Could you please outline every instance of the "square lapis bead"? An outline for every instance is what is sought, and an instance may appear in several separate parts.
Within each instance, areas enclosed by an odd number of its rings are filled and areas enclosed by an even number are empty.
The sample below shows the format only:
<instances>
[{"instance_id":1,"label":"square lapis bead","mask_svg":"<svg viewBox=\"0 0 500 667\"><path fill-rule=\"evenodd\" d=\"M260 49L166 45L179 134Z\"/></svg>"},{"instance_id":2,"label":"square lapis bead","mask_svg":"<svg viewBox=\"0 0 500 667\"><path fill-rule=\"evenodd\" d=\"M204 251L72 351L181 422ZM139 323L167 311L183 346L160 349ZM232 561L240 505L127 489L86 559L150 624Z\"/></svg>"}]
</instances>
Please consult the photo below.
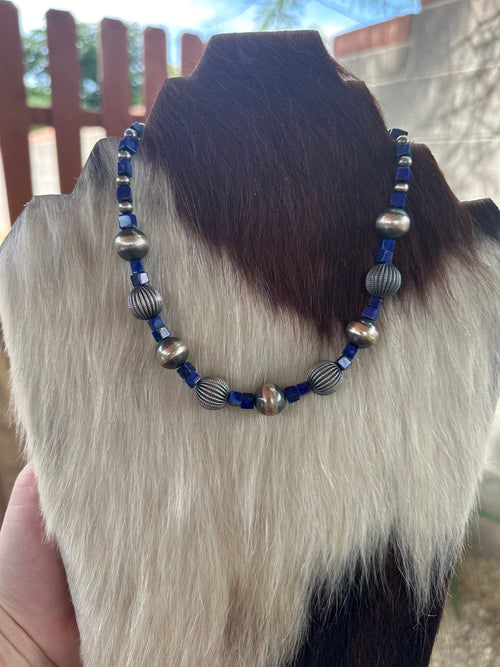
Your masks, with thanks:
<instances>
[{"instance_id":1,"label":"square lapis bead","mask_svg":"<svg viewBox=\"0 0 500 667\"><path fill-rule=\"evenodd\" d=\"M404 208L406 201L406 197L407 197L406 193L402 192L393 192L392 194L390 203L391 207Z\"/></svg>"},{"instance_id":2,"label":"square lapis bead","mask_svg":"<svg viewBox=\"0 0 500 667\"><path fill-rule=\"evenodd\" d=\"M342 356L337 359L335 363L337 364L342 371L346 370L352 363L352 360L345 356Z\"/></svg>"},{"instance_id":3,"label":"square lapis bead","mask_svg":"<svg viewBox=\"0 0 500 667\"><path fill-rule=\"evenodd\" d=\"M158 329L165 326L165 324L162 317L159 316L152 319L148 320L148 324L152 331L153 330Z\"/></svg>"},{"instance_id":4,"label":"square lapis bead","mask_svg":"<svg viewBox=\"0 0 500 667\"><path fill-rule=\"evenodd\" d=\"M139 273L143 271L144 271L143 265L141 260L136 259L130 261L130 266L133 273Z\"/></svg>"},{"instance_id":5,"label":"square lapis bead","mask_svg":"<svg viewBox=\"0 0 500 667\"><path fill-rule=\"evenodd\" d=\"M342 355L348 357L349 359L353 359L357 353L358 352L358 348L354 345L352 343L348 343L342 352Z\"/></svg>"},{"instance_id":6,"label":"square lapis bead","mask_svg":"<svg viewBox=\"0 0 500 667\"><path fill-rule=\"evenodd\" d=\"M411 168L407 166L402 166L397 168L396 173L396 180L399 182L404 182L408 183L410 181L411 177ZM398 193L401 194L406 194L404 193Z\"/></svg>"},{"instance_id":7,"label":"square lapis bead","mask_svg":"<svg viewBox=\"0 0 500 667\"><path fill-rule=\"evenodd\" d=\"M144 130L144 126L141 122L135 122L130 125L130 128L135 130L139 138L142 136Z\"/></svg>"},{"instance_id":8,"label":"square lapis bead","mask_svg":"<svg viewBox=\"0 0 500 667\"><path fill-rule=\"evenodd\" d=\"M379 308L374 307L370 306L367 306L363 311L363 317L365 317L372 320L376 320L379 316L380 312Z\"/></svg>"},{"instance_id":9,"label":"square lapis bead","mask_svg":"<svg viewBox=\"0 0 500 667\"><path fill-rule=\"evenodd\" d=\"M132 196L132 194L130 186L126 185L119 185L117 188L116 195L118 200L121 201L133 201Z\"/></svg>"},{"instance_id":10,"label":"square lapis bead","mask_svg":"<svg viewBox=\"0 0 500 667\"><path fill-rule=\"evenodd\" d=\"M393 256L393 252L386 250L378 250L375 256L375 262L378 263L392 263Z\"/></svg>"},{"instance_id":11,"label":"square lapis bead","mask_svg":"<svg viewBox=\"0 0 500 667\"><path fill-rule=\"evenodd\" d=\"M298 386L289 386L284 389L286 397L289 403L297 402L300 398L300 393L297 387Z\"/></svg>"},{"instance_id":12,"label":"square lapis bead","mask_svg":"<svg viewBox=\"0 0 500 667\"><path fill-rule=\"evenodd\" d=\"M405 155L410 155L411 153L410 143L411 142L408 141L404 142L398 142L396 145L396 153L397 157L401 157Z\"/></svg>"},{"instance_id":13,"label":"square lapis bead","mask_svg":"<svg viewBox=\"0 0 500 667\"><path fill-rule=\"evenodd\" d=\"M131 276L131 281L133 286L136 287L149 283L149 277L147 273L145 272L142 272L138 273L133 273Z\"/></svg>"},{"instance_id":14,"label":"square lapis bead","mask_svg":"<svg viewBox=\"0 0 500 667\"><path fill-rule=\"evenodd\" d=\"M404 135L405 136L408 134L407 131L399 129L400 128L391 128L389 131L391 138L395 140L400 136Z\"/></svg>"},{"instance_id":15,"label":"square lapis bead","mask_svg":"<svg viewBox=\"0 0 500 667\"><path fill-rule=\"evenodd\" d=\"M125 213L127 214L122 214L118 216L118 220L120 228L123 229L131 227L137 227L137 223L135 214L129 213Z\"/></svg>"},{"instance_id":16,"label":"square lapis bead","mask_svg":"<svg viewBox=\"0 0 500 667\"><path fill-rule=\"evenodd\" d=\"M122 138L119 144L119 150L126 150L133 154L137 153L138 145L138 141L131 137L127 136Z\"/></svg>"},{"instance_id":17,"label":"square lapis bead","mask_svg":"<svg viewBox=\"0 0 500 667\"><path fill-rule=\"evenodd\" d=\"M153 331L152 330L152 335L155 340L155 341L159 342L171 336L171 332L165 327L160 327L160 328Z\"/></svg>"},{"instance_id":18,"label":"square lapis bead","mask_svg":"<svg viewBox=\"0 0 500 667\"><path fill-rule=\"evenodd\" d=\"M196 370L193 365L189 362L186 362L178 368L177 371L181 378L185 379L191 374L195 372Z\"/></svg>"},{"instance_id":19,"label":"square lapis bead","mask_svg":"<svg viewBox=\"0 0 500 667\"><path fill-rule=\"evenodd\" d=\"M307 381L300 383L296 386L299 392L301 396L310 392L310 387Z\"/></svg>"},{"instance_id":20,"label":"square lapis bead","mask_svg":"<svg viewBox=\"0 0 500 667\"><path fill-rule=\"evenodd\" d=\"M242 393L241 404L241 408L244 409L253 409L254 407L254 395L251 393Z\"/></svg>"},{"instance_id":21,"label":"square lapis bead","mask_svg":"<svg viewBox=\"0 0 500 667\"><path fill-rule=\"evenodd\" d=\"M124 175L130 177L132 177L132 165L130 161L128 160L122 160L117 163L117 171L118 175Z\"/></svg>"},{"instance_id":22,"label":"square lapis bead","mask_svg":"<svg viewBox=\"0 0 500 667\"><path fill-rule=\"evenodd\" d=\"M232 406L241 406L242 398L242 393L237 391L230 391L228 400L228 404Z\"/></svg>"},{"instance_id":23,"label":"square lapis bead","mask_svg":"<svg viewBox=\"0 0 500 667\"><path fill-rule=\"evenodd\" d=\"M193 372L184 379L186 383L190 388L194 388L196 385L201 379L200 375L198 373L194 372Z\"/></svg>"},{"instance_id":24,"label":"square lapis bead","mask_svg":"<svg viewBox=\"0 0 500 667\"><path fill-rule=\"evenodd\" d=\"M368 305L372 307L379 308L380 308L383 302L383 299L379 297L371 297Z\"/></svg>"},{"instance_id":25,"label":"square lapis bead","mask_svg":"<svg viewBox=\"0 0 500 667\"><path fill-rule=\"evenodd\" d=\"M381 239L379 243L379 250L385 250L394 251L395 245L395 240L391 239Z\"/></svg>"}]
</instances>

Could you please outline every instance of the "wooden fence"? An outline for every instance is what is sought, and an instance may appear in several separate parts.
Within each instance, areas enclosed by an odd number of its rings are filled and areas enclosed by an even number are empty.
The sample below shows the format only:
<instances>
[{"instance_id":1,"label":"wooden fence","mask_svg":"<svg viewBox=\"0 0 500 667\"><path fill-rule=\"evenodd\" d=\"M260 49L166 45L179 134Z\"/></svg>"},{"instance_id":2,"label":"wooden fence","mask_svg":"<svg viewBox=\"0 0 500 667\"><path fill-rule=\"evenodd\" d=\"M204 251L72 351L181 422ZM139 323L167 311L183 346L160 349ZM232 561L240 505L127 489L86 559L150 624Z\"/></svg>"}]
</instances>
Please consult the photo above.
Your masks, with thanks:
<instances>
[{"instance_id":1,"label":"wooden fence","mask_svg":"<svg viewBox=\"0 0 500 667\"><path fill-rule=\"evenodd\" d=\"M130 122L144 119L167 75L166 33L158 28L146 27L143 34L144 72L143 96L145 109L140 116L130 110L131 91L126 27L121 21L106 18L101 21L98 54L98 68L101 91L101 111L88 111L81 109L79 96L80 74L75 20L69 12L50 9L46 14L47 36L52 103L50 108L27 107L26 102L22 45L19 26L18 10L11 2L0 0L0 146L3 160L10 218L14 221L32 196L28 135L32 125L54 126L61 193L70 193L81 170L80 129L86 126L102 126L108 136L119 136ZM197 35L183 34L181 38L181 74L186 77L193 71L204 50L204 44Z\"/></svg>"}]
</instances>

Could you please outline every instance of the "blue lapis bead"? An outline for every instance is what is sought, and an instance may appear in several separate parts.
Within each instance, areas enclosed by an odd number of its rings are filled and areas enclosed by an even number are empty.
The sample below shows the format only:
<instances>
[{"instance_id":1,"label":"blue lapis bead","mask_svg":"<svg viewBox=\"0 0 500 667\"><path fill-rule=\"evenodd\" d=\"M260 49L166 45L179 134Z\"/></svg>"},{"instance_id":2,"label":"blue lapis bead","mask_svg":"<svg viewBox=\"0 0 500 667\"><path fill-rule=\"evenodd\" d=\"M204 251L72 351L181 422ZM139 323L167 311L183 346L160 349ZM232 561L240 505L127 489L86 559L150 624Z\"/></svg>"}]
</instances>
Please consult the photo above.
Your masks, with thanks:
<instances>
[{"instance_id":1,"label":"blue lapis bead","mask_svg":"<svg viewBox=\"0 0 500 667\"><path fill-rule=\"evenodd\" d=\"M143 265L141 260L136 259L130 261L130 266L133 273L139 273L143 271L144 271Z\"/></svg>"},{"instance_id":2,"label":"blue lapis bead","mask_svg":"<svg viewBox=\"0 0 500 667\"><path fill-rule=\"evenodd\" d=\"M145 272L142 272L138 273L133 273L131 276L131 281L133 286L136 287L149 283L149 277L147 273Z\"/></svg>"},{"instance_id":3,"label":"blue lapis bead","mask_svg":"<svg viewBox=\"0 0 500 667\"><path fill-rule=\"evenodd\" d=\"M136 132L139 138L143 136L142 135L144 130L144 124L143 124L139 122L135 122L130 125L130 128L134 129Z\"/></svg>"},{"instance_id":4,"label":"blue lapis bead","mask_svg":"<svg viewBox=\"0 0 500 667\"><path fill-rule=\"evenodd\" d=\"M407 131L397 128L392 128L388 131L392 139L396 140L399 136L405 135L406 136L408 134Z\"/></svg>"},{"instance_id":5,"label":"blue lapis bead","mask_svg":"<svg viewBox=\"0 0 500 667\"><path fill-rule=\"evenodd\" d=\"M244 409L253 409L254 407L254 395L251 393L242 393L241 402L241 408Z\"/></svg>"},{"instance_id":6,"label":"blue lapis bead","mask_svg":"<svg viewBox=\"0 0 500 667\"><path fill-rule=\"evenodd\" d=\"M375 263L392 263L393 256L393 252L386 250L378 250L375 256Z\"/></svg>"},{"instance_id":7,"label":"blue lapis bead","mask_svg":"<svg viewBox=\"0 0 500 667\"><path fill-rule=\"evenodd\" d=\"M402 192L393 192L392 194L390 203L391 207L404 208L406 201L406 197L407 197L406 193Z\"/></svg>"},{"instance_id":8,"label":"blue lapis bead","mask_svg":"<svg viewBox=\"0 0 500 667\"><path fill-rule=\"evenodd\" d=\"M165 327L160 327L160 328L153 331L152 330L152 335L156 342L160 342L165 339L171 336L171 332Z\"/></svg>"},{"instance_id":9,"label":"blue lapis bead","mask_svg":"<svg viewBox=\"0 0 500 667\"><path fill-rule=\"evenodd\" d=\"M376 320L379 316L380 312L379 308L374 307L370 306L367 306L363 311L362 316L372 320Z\"/></svg>"},{"instance_id":10,"label":"blue lapis bead","mask_svg":"<svg viewBox=\"0 0 500 667\"><path fill-rule=\"evenodd\" d=\"M310 392L310 387L307 381L300 383L297 386L300 396L306 394Z\"/></svg>"},{"instance_id":11,"label":"blue lapis bead","mask_svg":"<svg viewBox=\"0 0 500 667\"><path fill-rule=\"evenodd\" d=\"M371 297L369 301L368 305L375 308L380 308L383 302L383 298L377 297Z\"/></svg>"},{"instance_id":12,"label":"blue lapis bead","mask_svg":"<svg viewBox=\"0 0 500 667\"><path fill-rule=\"evenodd\" d=\"M121 201L133 201L132 196L132 194L130 186L126 185L119 185L117 188L116 195L118 200Z\"/></svg>"},{"instance_id":13,"label":"blue lapis bead","mask_svg":"<svg viewBox=\"0 0 500 667\"><path fill-rule=\"evenodd\" d=\"M396 153L397 157L401 157L405 155L411 155L411 150L409 141L405 142L398 142L396 145Z\"/></svg>"},{"instance_id":14,"label":"blue lapis bead","mask_svg":"<svg viewBox=\"0 0 500 667\"><path fill-rule=\"evenodd\" d=\"M165 324L163 318L159 316L155 317L155 318L148 320L148 324L152 331L153 330L158 329L162 327L165 327Z\"/></svg>"},{"instance_id":15,"label":"blue lapis bead","mask_svg":"<svg viewBox=\"0 0 500 667\"><path fill-rule=\"evenodd\" d=\"M383 250L394 251L395 245L395 240L391 239L381 239L379 243L379 250Z\"/></svg>"},{"instance_id":16,"label":"blue lapis bead","mask_svg":"<svg viewBox=\"0 0 500 667\"><path fill-rule=\"evenodd\" d=\"M242 393L237 391L230 391L228 399L228 404L232 406L237 406L237 407L241 406L242 398Z\"/></svg>"},{"instance_id":17,"label":"blue lapis bead","mask_svg":"<svg viewBox=\"0 0 500 667\"><path fill-rule=\"evenodd\" d=\"M118 151L126 150L133 154L137 153L138 145L138 141L132 137L126 136L120 140Z\"/></svg>"},{"instance_id":18,"label":"blue lapis bead","mask_svg":"<svg viewBox=\"0 0 500 667\"><path fill-rule=\"evenodd\" d=\"M193 372L185 378L184 378L186 383L190 388L194 388L198 382L200 382L201 378L199 374L195 372Z\"/></svg>"},{"instance_id":19,"label":"blue lapis bead","mask_svg":"<svg viewBox=\"0 0 500 667\"><path fill-rule=\"evenodd\" d=\"M358 351L358 347L357 347L351 343L348 343L342 352L342 355L347 357L352 360L356 355Z\"/></svg>"},{"instance_id":20,"label":"blue lapis bead","mask_svg":"<svg viewBox=\"0 0 500 667\"><path fill-rule=\"evenodd\" d=\"M298 386L289 386L284 389L286 398L290 404L291 403L298 401L300 398L300 393L297 387Z\"/></svg>"},{"instance_id":21,"label":"blue lapis bead","mask_svg":"<svg viewBox=\"0 0 500 667\"><path fill-rule=\"evenodd\" d=\"M136 216L131 213L125 213L127 214L122 214L118 216L118 220L120 228L123 229L131 227L137 227L137 223Z\"/></svg>"},{"instance_id":22,"label":"blue lapis bead","mask_svg":"<svg viewBox=\"0 0 500 667\"><path fill-rule=\"evenodd\" d=\"M181 378L185 379L186 378L192 373L196 371L196 370L193 365L189 362L186 362L178 368L177 371Z\"/></svg>"},{"instance_id":23,"label":"blue lapis bead","mask_svg":"<svg viewBox=\"0 0 500 667\"><path fill-rule=\"evenodd\" d=\"M128 160L122 160L117 163L117 171L118 175L124 175L130 177L132 177L132 163Z\"/></svg>"},{"instance_id":24,"label":"blue lapis bead","mask_svg":"<svg viewBox=\"0 0 500 667\"><path fill-rule=\"evenodd\" d=\"M342 356L337 359L335 363L337 364L342 371L346 370L352 363L352 360L345 356Z\"/></svg>"},{"instance_id":25,"label":"blue lapis bead","mask_svg":"<svg viewBox=\"0 0 500 667\"><path fill-rule=\"evenodd\" d=\"M407 166L402 166L397 168L396 173L396 180L399 182L409 182L411 178L411 168ZM401 194L406 194L404 193L398 193Z\"/></svg>"}]
</instances>

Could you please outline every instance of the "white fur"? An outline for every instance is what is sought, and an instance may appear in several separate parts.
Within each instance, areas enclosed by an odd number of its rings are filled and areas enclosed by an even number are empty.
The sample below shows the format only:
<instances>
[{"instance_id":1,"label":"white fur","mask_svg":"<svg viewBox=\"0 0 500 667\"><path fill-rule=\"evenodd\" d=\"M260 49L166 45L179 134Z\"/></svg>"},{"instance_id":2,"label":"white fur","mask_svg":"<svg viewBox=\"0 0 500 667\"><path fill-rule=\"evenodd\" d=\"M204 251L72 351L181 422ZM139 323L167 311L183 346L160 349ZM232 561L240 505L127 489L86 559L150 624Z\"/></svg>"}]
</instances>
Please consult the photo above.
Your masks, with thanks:
<instances>
[{"instance_id":1,"label":"white fur","mask_svg":"<svg viewBox=\"0 0 500 667\"><path fill-rule=\"evenodd\" d=\"M333 587L361 559L366 570L381 559L391 537L402 552L404 573L422 603L428 596L436 566L443 575L461 544L480 478L484 443L498 393L494 335L498 336L497 260L485 241L476 267L450 265L446 291L431 290L425 307L417 301L404 310L396 298L383 305L378 346L360 353L338 393L328 398L310 395L273 418L229 407L220 412L203 411L176 373L159 367L147 324L134 319L127 311L128 269L115 253L116 215L113 187L116 140L105 140L100 146L107 164L102 183L90 182L87 168L72 195L35 198L15 225L0 253L0 312L11 365L14 401L28 456L35 462L46 526L61 548L77 613L85 667L174 667L189 666L224 667L272 665L290 653L303 632L311 587L329 577ZM166 304L163 316L171 330L189 342L190 357L202 374L224 376L233 388L251 392L266 379L284 386L301 381L310 366L323 359L336 359L345 343L341 327L328 345L320 345L314 332L286 313L276 314L250 292L228 260L219 261L181 227L165 183L137 155L134 189L139 225L151 239L152 248L144 263Z\"/></svg>"}]
</instances>

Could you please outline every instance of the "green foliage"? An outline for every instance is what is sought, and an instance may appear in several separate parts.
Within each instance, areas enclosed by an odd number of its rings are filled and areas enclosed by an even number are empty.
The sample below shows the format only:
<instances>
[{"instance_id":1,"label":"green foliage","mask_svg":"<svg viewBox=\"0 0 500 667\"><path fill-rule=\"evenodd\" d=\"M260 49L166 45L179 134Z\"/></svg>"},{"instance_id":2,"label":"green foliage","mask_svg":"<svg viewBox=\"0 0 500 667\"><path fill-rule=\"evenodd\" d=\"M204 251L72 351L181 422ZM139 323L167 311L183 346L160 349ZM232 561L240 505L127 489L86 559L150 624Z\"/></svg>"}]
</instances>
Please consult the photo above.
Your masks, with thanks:
<instances>
[{"instance_id":1,"label":"green foliage","mask_svg":"<svg viewBox=\"0 0 500 667\"><path fill-rule=\"evenodd\" d=\"M45 107L50 107L51 103L50 84L50 77L48 73L48 51L45 31L41 29L34 29L23 38L23 48L25 75L24 78L27 96L27 101L30 106Z\"/></svg>"},{"instance_id":2,"label":"green foliage","mask_svg":"<svg viewBox=\"0 0 500 667\"><path fill-rule=\"evenodd\" d=\"M285 29L293 29L300 26L300 14L306 4L306 0L269 0L260 6L256 14L256 18L257 30L263 31Z\"/></svg>"}]
</instances>

